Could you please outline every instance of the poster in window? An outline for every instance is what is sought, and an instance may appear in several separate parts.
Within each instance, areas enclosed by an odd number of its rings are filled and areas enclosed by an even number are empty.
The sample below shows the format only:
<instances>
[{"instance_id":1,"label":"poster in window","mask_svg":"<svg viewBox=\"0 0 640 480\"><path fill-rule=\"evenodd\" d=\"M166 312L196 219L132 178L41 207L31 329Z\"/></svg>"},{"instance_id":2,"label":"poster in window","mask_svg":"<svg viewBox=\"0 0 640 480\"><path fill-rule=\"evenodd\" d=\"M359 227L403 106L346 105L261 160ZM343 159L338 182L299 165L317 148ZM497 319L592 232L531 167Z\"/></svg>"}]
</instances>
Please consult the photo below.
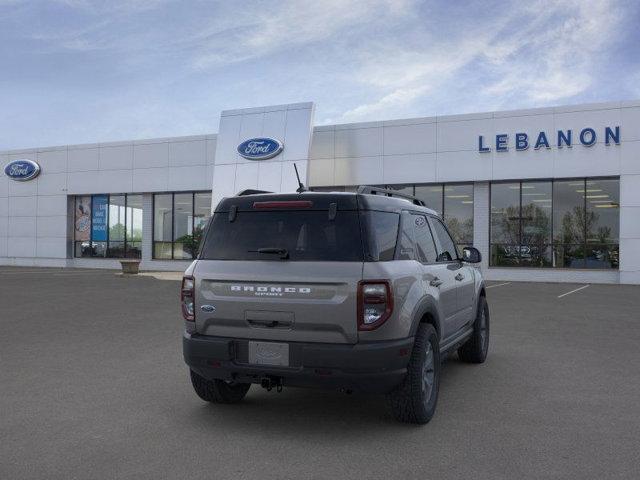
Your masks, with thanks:
<instances>
[{"instance_id":1,"label":"poster in window","mask_svg":"<svg viewBox=\"0 0 640 480\"><path fill-rule=\"evenodd\" d=\"M74 237L76 241L90 241L91 220L90 216L91 208L91 197L89 196L76 197L75 222L75 232Z\"/></svg>"},{"instance_id":2,"label":"poster in window","mask_svg":"<svg viewBox=\"0 0 640 480\"><path fill-rule=\"evenodd\" d=\"M107 219L108 199L108 195L93 195L92 212L92 240L95 242L102 242L107 241Z\"/></svg>"}]
</instances>

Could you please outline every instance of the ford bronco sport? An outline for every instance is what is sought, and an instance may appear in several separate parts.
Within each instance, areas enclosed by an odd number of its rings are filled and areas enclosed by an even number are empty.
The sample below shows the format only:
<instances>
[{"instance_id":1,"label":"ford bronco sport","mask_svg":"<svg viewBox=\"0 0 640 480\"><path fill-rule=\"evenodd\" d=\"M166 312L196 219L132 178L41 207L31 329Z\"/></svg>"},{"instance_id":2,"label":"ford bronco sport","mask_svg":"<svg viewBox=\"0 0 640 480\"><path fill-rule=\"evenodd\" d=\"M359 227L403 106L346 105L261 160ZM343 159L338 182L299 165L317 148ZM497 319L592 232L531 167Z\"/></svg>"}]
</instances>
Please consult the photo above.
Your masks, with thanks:
<instances>
[{"instance_id":1,"label":"ford bronco sport","mask_svg":"<svg viewBox=\"0 0 640 480\"><path fill-rule=\"evenodd\" d=\"M489 314L481 272L469 264L481 261L478 249L464 248L461 257L443 221L416 198L373 187L360 187L357 193L313 192L277 194L249 191L221 200L207 226L199 255L186 272L182 283L181 300L185 326L183 349L195 391L203 400L215 403L235 403L243 399L252 383L279 390L284 386L317 387L386 394L392 413L399 421L426 424L435 412L443 357L456 350L462 362L484 363L489 343Z\"/></svg>"}]
</instances>

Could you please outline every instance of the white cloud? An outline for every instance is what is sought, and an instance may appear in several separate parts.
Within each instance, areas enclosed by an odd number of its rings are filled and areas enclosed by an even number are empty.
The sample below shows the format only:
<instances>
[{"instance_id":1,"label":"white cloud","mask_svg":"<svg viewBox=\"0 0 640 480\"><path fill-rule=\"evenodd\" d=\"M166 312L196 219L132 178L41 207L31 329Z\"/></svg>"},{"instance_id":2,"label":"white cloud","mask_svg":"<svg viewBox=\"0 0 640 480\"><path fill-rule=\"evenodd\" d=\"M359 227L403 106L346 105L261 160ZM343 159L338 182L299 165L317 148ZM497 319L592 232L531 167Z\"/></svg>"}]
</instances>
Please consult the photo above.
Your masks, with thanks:
<instances>
[{"instance_id":1,"label":"white cloud","mask_svg":"<svg viewBox=\"0 0 640 480\"><path fill-rule=\"evenodd\" d=\"M395 108L407 105L421 96L430 89L427 85L422 87L408 88L401 88L397 89L378 100L372 103L363 104L356 107L343 113L340 120L349 122L364 118L370 118L375 115L379 115L385 112L393 111Z\"/></svg>"},{"instance_id":2,"label":"white cloud","mask_svg":"<svg viewBox=\"0 0 640 480\"><path fill-rule=\"evenodd\" d=\"M560 101L582 93L589 88L593 80L593 69L596 57L615 37L615 29L621 19L609 1L584 2L580 1L571 1L560 5L543 2L536 3L528 14L538 14L534 22L527 24L513 37L503 39L497 42L498 52L501 48L509 50L507 55L492 56L490 52L487 56L495 66L496 72L501 78L485 88L483 93L490 95L500 95L505 97L520 91L532 101L538 103L547 103ZM554 22L558 18L563 20Z\"/></svg>"},{"instance_id":3,"label":"white cloud","mask_svg":"<svg viewBox=\"0 0 640 480\"><path fill-rule=\"evenodd\" d=\"M539 1L528 5L518 4L518 8L506 9L504 14L493 20L489 28L482 28L482 19L462 26L458 34L445 39L430 38L418 49L408 50L402 42L391 42L383 48L373 48L370 54L361 55L365 61L353 76L372 91L366 101L344 112L339 121L355 121L369 119L373 116L401 115L412 102L430 96L437 96L440 89L446 91L465 81L478 85L477 100L480 105L492 105L510 102L512 96L518 95L521 101L541 105L565 100L585 92L593 82L594 66L598 54L616 38L616 29L622 19L610 1L573 1L562 2ZM472 72L462 73L463 69L473 68Z\"/></svg>"},{"instance_id":4,"label":"white cloud","mask_svg":"<svg viewBox=\"0 0 640 480\"><path fill-rule=\"evenodd\" d=\"M215 119L219 110L246 105L316 100L319 122L346 122L539 106L559 103L640 97L637 60L633 58L637 34L632 29L639 9L635 4L585 0L519 2L502 0L488 4L453 2L442 0L249 0L237 3L226 0L189 2L188 7L176 0L113 1L55 0L48 2L0 1L4 44L0 60L13 66L4 73L1 97L9 118L0 125L13 146L94 141L119 138L173 135L215 130ZM59 130L43 129L39 138L33 135L33 117L45 125L57 125ZM608 55L613 44L619 55Z\"/></svg>"},{"instance_id":5,"label":"white cloud","mask_svg":"<svg viewBox=\"0 0 640 480\"><path fill-rule=\"evenodd\" d=\"M210 26L195 34L194 43L198 44L199 50L193 60L194 67L205 69L231 63L237 63L298 46L333 39L342 32L358 26L372 25L376 21L400 18L407 13L414 2L410 0L352 0L348 2L341 0L324 0L320 2L306 2L301 9L301 2L294 0L280 1L270 9L245 9L232 15L233 23L215 22Z\"/></svg>"},{"instance_id":6,"label":"white cloud","mask_svg":"<svg viewBox=\"0 0 640 480\"><path fill-rule=\"evenodd\" d=\"M350 122L370 118L374 115L396 116L402 113L403 108L427 94L432 94L478 55L486 43L485 39L477 38L473 41L463 39L458 42L445 41L433 45L418 52L398 51L390 46L386 48L381 47L376 50L377 59L371 58L355 73L361 82L377 91L383 92L380 97L348 110L341 115L340 121Z\"/></svg>"}]
</instances>

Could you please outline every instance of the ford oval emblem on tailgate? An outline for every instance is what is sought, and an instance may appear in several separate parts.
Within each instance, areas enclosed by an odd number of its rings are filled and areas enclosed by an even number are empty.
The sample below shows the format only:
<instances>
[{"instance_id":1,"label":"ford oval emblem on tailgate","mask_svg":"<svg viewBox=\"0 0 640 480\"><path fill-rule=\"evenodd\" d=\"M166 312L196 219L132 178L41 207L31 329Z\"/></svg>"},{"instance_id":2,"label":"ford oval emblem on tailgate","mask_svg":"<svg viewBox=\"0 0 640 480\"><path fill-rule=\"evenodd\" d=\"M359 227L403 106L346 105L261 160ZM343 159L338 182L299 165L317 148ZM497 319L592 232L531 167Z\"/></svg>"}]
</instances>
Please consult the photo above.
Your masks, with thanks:
<instances>
[{"instance_id":1,"label":"ford oval emblem on tailgate","mask_svg":"<svg viewBox=\"0 0 640 480\"><path fill-rule=\"evenodd\" d=\"M203 305L200 307L202 311L207 312L213 312L216 310L215 306L211 305Z\"/></svg>"}]
</instances>

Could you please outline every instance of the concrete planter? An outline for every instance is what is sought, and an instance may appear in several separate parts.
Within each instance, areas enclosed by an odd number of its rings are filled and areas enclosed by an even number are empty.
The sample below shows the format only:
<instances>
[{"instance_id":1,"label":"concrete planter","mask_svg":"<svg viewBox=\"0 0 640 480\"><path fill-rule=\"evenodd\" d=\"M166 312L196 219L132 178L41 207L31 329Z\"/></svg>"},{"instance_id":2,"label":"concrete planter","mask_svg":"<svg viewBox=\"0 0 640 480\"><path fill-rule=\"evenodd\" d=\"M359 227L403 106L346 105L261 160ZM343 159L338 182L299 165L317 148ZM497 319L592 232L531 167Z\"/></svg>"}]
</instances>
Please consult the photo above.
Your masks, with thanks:
<instances>
[{"instance_id":1,"label":"concrete planter","mask_svg":"<svg viewBox=\"0 0 640 480\"><path fill-rule=\"evenodd\" d=\"M120 260L121 265L123 274L139 274L139 266L141 261L137 259L126 259L124 260Z\"/></svg>"}]
</instances>

